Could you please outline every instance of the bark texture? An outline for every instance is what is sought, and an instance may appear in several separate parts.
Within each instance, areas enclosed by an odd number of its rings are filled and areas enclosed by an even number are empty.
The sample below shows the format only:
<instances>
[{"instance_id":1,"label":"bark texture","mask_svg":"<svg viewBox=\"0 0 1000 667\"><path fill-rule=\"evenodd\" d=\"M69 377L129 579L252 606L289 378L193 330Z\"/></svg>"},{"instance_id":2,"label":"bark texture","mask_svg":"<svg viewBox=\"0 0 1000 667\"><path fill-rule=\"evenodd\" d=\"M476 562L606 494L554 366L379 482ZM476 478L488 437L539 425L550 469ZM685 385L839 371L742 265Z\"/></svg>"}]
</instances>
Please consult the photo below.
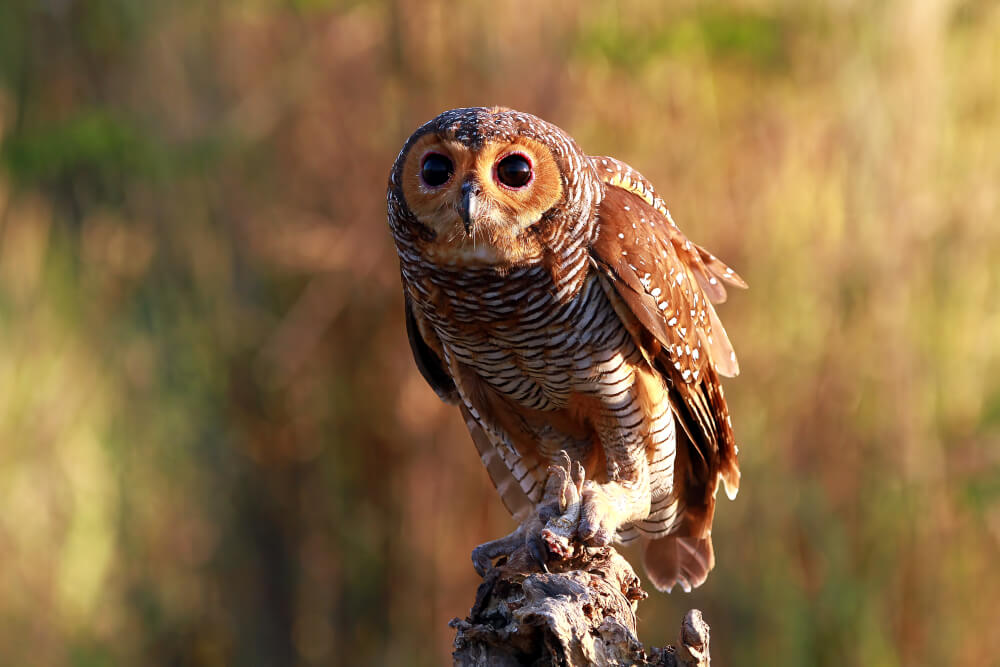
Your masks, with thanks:
<instances>
[{"instance_id":1,"label":"bark texture","mask_svg":"<svg viewBox=\"0 0 1000 667\"><path fill-rule=\"evenodd\" d=\"M542 572L527 548L522 547L487 573L479 588L469 617L464 620L453 619L450 626L456 629L454 664L460 666L567 665L652 665L676 667L709 666L709 629L698 610L689 611L682 622L677 646L645 649L636 634L636 604L647 596L630 564L611 547L581 550L570 559L549 563L550 572Z\"/></svg>"}]
</instances>

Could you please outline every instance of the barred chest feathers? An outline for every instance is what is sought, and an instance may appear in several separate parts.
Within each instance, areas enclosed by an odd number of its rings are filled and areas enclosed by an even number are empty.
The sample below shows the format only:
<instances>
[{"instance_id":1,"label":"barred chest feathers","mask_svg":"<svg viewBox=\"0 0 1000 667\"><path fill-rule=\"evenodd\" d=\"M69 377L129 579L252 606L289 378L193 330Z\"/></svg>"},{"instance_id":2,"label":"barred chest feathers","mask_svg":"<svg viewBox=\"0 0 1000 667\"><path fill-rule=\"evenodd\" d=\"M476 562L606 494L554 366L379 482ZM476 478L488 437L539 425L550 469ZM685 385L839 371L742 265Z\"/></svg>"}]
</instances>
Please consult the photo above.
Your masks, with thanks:
<instances>
[{"instance_id":1,"label":"barred chest feathers","mask_svg":"<svg viewBox=\"0 0 1000 667\"><path fill-rule=\"evenodd\" d=\"M641 357L628 332L619 320L596 275L592 275L586 256L577 270L582 279L569 299L560 301L558 289L547 272L537 267L512 271L505 279L490 283L474 281L475 276L451 276L445 284L436 285L437 280L425 280L428 290L411 289L414 303L434 329L449 357L473 370L494 389L525 407L537 410L566 408L572 390L589 394L621 393L621 388L611 380L628 381L622 370L626 360L639 364Z\"/></svg>"}]
</instances>

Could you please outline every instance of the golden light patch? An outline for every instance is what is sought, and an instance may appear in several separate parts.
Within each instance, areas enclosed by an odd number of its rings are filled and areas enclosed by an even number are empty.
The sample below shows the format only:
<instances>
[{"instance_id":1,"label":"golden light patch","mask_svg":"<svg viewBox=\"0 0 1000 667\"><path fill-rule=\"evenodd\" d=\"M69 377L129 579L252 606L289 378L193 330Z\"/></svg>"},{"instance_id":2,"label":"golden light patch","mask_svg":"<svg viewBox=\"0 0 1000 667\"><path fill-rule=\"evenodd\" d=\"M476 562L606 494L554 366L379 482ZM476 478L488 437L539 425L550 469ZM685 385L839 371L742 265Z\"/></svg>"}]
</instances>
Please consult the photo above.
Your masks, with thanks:
<instances>
[{"instance_id":1,"label":"golden light patch","mask_svg":"<svg viewBox=\"0 0 1000 667\"><path fill-rule=\"evenodd\" d=\"M667 391L662 376L653 370L651 366L644 364L638 364L633 367L636 379L635 385L639 400L646 414L657 414L659 407L668 400Z\"/></svg>"},{"instance_id":2,"label":"golden light patch","mask_svg":"<svg viewBox=\"0 0 1000 667\"><path fill-rule=\"evenodd\" d=\"M652 192L644 187L641 181L633 181L627 176L622 176L616 173L609 182L610 185L616 186L635 194L644 200L646 203L655 208L661 213L666 214L666 209L662 202L654 200Z\"/></svg>"}]
</instances>

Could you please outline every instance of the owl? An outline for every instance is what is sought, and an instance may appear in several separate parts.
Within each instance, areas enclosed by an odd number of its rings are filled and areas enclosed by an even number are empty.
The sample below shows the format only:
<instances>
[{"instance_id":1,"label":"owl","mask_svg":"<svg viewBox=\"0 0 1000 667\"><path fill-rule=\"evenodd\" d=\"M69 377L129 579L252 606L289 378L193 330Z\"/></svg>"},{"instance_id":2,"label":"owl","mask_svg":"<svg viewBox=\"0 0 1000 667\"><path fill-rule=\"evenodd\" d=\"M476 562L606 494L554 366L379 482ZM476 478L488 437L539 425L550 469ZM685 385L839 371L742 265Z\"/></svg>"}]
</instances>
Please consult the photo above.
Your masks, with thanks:
<instances>
[{"instance_id":1,"label":"owl","mask_svg":"<svg viewBox=\"0 0 1000 667\"><path fill-rule=\"evenodd\" d=\"M542 563L565 556L566 540L591 547L641 540L645 573L659 590L700 586L714 565L711 530L719 482L734 499L740 479L734 433L719 377L738 374L737 358L713 305L726 299L725 285L746 287L742 279L714 255L685 238L648 180L615 158L587 156L565 131L528 113L495 107L453 109L424 124L406 141L392 168L387 191L388 221L399 257L409 340L417 367L438 397L460 409L492 481L519 527L509 536L475 547L472 558L481 575L495 559L527 544ZM567 529L555 512L540 506L548 482L559 472L578 492L578 510Z\"/></svg>"}]
</instances>

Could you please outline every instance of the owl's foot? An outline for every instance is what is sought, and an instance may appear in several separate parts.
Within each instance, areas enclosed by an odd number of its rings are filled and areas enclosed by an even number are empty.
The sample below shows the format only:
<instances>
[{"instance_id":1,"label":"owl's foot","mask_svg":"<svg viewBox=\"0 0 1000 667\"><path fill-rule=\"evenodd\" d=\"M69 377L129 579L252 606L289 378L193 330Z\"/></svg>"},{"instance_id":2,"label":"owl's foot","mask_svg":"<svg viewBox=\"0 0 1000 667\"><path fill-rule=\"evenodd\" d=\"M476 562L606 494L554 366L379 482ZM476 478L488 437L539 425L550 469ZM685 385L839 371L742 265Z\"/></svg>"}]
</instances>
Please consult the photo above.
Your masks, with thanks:
<instances>
[{"instance_id":1,"label":"owl's foot","mask_svg":"<svg viewBox=\"0 0 1000 667\"><path fill-rule=\"evenodd\" d=\"M619 481L614 474L612 482L600 483L592 479L584 480L584 470L578 461L571 462L565 451L560 451L558 463L549 467L545 495L539 509L539 519L546 524L540 535L551 556L565 559L575 554L575 545L598 548L607 546L612 542L619 527L625 523L645 516L649 510L648 484L627 484Z\"/></svg>"},{"instance_id":2,"label":"owl's foot","mask_svg":"<svg viewBox=\"0 0 1000 667\"><path fill-rule=\"evenodd\" d=\"M625 497L619 498L610 486L620 487L617 483L602 485L593 480L585 480L584 469L578 461L572 461L565 451L560 451L554 464L549 466L544 493L536 513L509 535L477 546L471 554L475 569L482 577L492 568L494 559L509 555L522 546L526 546L529 552L542 570L548 571L547 562L553 560L568 560L587 547L603 547L610 544L620 523L627 514L624 510Z\"/></svg>"},{"instance_id":3,"label":"owl's foot","mask_svg":"<svg viewBox=\"0 0 1000 667\"><path fill-rule=\"evenodd\" d=\"M572 461L564 450L559 453L557 463L549 467L545 490L538 512L539 519L545 526L538 535L548 554L560 559L566 559L573 555L575 550L574 539L578 532L583 497L584 479L584 472L580 462Z\"/></svg>"},{"instance_id":4,"label":"owl's foot","mask_svg":"<svg viewBox=\"0 0 1000 667\"><path fill-rule=\"evenodd\" d=\"M578 536L587 546L596 547L602 547L610 544L621 522L620 518L623 513L617 509L617 505L605 486L600 485L591 480L587 480L582 495L582 502L581 515L578 528Z\"/></svg>"},{"instance_id":5,"label":"owl's foot","mask_svg":"<svg viewBox=\"0 0 1000 667\"><path fill-rule=\"evenodd\" d=\"M502 556L507 556L524 543L524 526L522 525L507 536L478 545L473 550L471 556L475 570L483 578L489 570L493 568L493 560Z\"/></svg>"},{"instance_id":6,"label":"owl's foot","mask_svg":"<svg viewBox=\"0 0 1000 667\"><path fill-rule=\"evenodd\" d=\"M547 558L547 553L539 535L539 530L542 525L537 517L533 517L507 536L481 544L474 548L471 555L474 567L479 575L485 577L486 573L494 567L493 561L498 558L509 556L524 544L542 571L549 572L546 564Z\"/></svg>"},{"instance_id":7,"label":"owl's foot","mask_svg":"<svg viewBox=\"0 0 1000 667\"><path fill-rule=\"evenodd\" d=\"M549 467L545 490L536 513L507 536L474 547L472 554L473 566L482 577L493 567L493 560L503 556L508 556L523 545L543 571L548 571L547 562L551 558L565 559L574 555L578 523L580 519L584 472L579 462L572 462L566 452L562 451L556 464Z\"/></svg>"}]
</instances>

